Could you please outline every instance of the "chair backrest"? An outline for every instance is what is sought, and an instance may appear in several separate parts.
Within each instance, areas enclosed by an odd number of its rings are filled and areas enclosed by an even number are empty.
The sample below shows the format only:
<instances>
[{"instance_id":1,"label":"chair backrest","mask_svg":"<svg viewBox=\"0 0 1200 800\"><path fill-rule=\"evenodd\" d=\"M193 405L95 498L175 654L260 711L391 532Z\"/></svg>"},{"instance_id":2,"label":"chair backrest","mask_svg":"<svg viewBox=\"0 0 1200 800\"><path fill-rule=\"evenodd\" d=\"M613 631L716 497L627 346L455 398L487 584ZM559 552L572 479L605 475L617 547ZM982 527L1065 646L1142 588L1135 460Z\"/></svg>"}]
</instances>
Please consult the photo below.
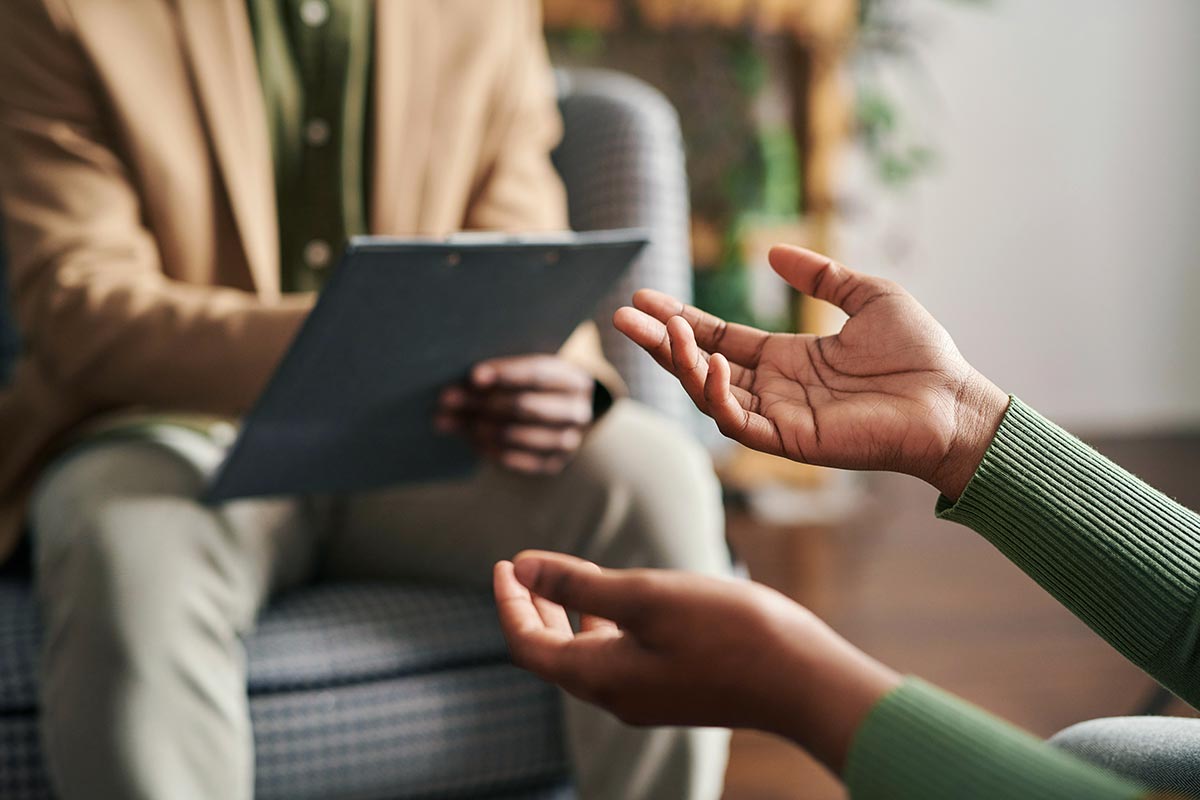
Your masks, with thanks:
<instances>
[{"instance_id":1,"label":"chair backrest","mask_svg":"<svg viewBox=\"0 0 1200 800\"><path fill-rule=\"evenodd\" d=\"M567 190L571 227L576 230L615 228L644 228L650 233L651 243L612 293L602 301L596 316L605 353L626 381L634 398L692 426L696 412L676 381L611 326L611 315L619 307L628 303L634 289L651 286L688 302L692 296L692 269L689 239L689 204L683 145L677 114L663 95L645 83L621 73L591 69L559 69L557 73L564 137L553 158Z\"/></svg>"}]
</instances>

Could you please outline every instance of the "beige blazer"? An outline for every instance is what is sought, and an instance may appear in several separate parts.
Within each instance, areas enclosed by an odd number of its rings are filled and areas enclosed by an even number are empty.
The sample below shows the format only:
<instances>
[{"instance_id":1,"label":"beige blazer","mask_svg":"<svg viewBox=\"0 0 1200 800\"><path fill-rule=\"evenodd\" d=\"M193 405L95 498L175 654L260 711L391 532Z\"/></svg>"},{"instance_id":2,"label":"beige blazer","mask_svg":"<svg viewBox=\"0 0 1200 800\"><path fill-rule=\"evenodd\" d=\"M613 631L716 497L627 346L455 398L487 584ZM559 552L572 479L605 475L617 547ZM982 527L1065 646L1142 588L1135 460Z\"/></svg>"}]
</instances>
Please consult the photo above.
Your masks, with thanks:
<instances>
[{"instance_id":1,"label":"beige blazer","mask_svg":"<svg viewBox=\"0 0 1200 800\"><path fill-rule=\"evenodd\" d=\"M237 415L251 405L310 305L311 297L281 297L272 157L245 0L5 0L0 27L0 208L4 217L16 314L27 346L11 387L0 393L0 562L14 547L31 484L55 448L85 421L105 412L143 408ZM377 0L370 226L375 234L443 234L459 229L535 230L566 227L564 193L547 156L560 134L536 0ZM620 381L600 355L595 328L578 332L563 352L616 390Z\"/></svg>"}]
</instances>

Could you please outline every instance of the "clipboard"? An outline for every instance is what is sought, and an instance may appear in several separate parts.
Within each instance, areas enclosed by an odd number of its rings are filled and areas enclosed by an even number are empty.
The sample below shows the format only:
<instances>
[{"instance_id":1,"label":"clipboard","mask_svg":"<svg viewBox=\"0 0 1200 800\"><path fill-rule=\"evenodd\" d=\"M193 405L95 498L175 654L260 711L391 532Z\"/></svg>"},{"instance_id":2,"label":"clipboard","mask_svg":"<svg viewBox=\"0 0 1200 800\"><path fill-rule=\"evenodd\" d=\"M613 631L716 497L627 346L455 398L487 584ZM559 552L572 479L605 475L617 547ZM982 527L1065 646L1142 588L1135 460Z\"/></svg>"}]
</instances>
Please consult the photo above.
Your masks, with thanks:
<instances>
[{"instance_id":1,"label":"clipboard","mask_svg":"<svg viewBox=\"0 0 1200 800\"><path fill-rule=\"evenodd\" d=\"M336 269L260 398L245 418L238 437L203 497L209 504L253 496L352 492L399 484L463 478L476 467L477 457L462 436L435 431L433 421L438 394L446 385L463 380L476 362L502 356L556 352L580 323L586 319L649 240L642 230L618 230L516 238L489 234L462 234L443 240L410 240L359 236L349 242Z\"/></svg>"}]
</instances>

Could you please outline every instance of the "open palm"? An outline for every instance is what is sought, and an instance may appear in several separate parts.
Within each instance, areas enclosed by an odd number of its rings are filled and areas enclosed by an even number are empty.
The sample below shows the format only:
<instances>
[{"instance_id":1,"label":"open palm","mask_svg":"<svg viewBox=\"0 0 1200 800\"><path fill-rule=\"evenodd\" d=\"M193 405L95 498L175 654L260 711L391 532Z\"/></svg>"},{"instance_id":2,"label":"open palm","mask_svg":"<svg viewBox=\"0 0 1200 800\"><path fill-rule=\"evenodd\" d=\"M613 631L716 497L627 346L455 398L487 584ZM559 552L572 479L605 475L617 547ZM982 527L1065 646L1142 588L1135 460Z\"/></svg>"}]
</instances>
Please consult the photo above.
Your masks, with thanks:
<instances>
[{"instance_id":1,"label":"open palm","mask_svg":"<svg viewBox=\"0 0 1200 800\"><path fill-rule=\"evenodd\" d=\"M770 252L771 265L794 289L834 304L850 315L841 332L826 336L775 334L727 322L657 292L643 289L634 296L634 308L620 308L613 320L618 328L676 376L698 407L716 421L722 433L752 448L807 463L845 468L898 470L938 483L971 420L964 420L964 410L979 406L963 402L981 391L995 398L998 392L964 360L949 335L909 293L892 282L854 271L814 252L781 245Z\"/></svg>"}]
</instances>

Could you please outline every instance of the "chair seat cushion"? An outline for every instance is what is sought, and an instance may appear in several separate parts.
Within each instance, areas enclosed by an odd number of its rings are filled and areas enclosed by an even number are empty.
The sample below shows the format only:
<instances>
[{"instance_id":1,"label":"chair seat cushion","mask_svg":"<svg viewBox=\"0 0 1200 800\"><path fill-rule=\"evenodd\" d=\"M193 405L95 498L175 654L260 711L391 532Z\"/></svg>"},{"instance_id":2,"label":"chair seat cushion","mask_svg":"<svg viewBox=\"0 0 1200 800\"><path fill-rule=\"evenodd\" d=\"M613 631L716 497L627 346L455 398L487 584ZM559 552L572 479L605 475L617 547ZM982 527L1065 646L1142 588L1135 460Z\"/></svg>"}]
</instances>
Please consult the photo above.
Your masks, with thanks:
<instances>
[{"instance_id":1,"label":"chair seat cushion","mask_svg":"<svg viewBox=\"0 0 1200 800\"><path fill-rule=\"evenodd\" d=\"M570 797L557 696L551 687L510 665L489 595L478 591L427 586L362 583L318 585L297 590L272 602L247 642L252 717L255 737L257 799L353 798ZM32 592L25 581L0 580L0 798L50 798L37 733L36 657L41 637Z\"/></svg>"},{"instance_id":2,"label":"chair seat cushion","mask_svg":"<svg viewBox=\"0 0 1200 800\"><path fill-rule=\"evenodd\" d=\"M287 594L273 601L246 642L249 665L249 685L251 695L307 688L319 688L483 664L508 663L507 649L498 626L491 595L475 590L405 584L352 583L317 585Z\"/></svg>"},{"instance_id":3,"label":"chair seat cushion","mask_svg":"<svg viewBox=\"0 0 1200 800\"><path fill-rule=\"evenodd\" d=\"M327 798L423 798L494 797L521 788L562 782L567 774L556 695L550 687L509 664L454 669L326 689L251 696L251 710L256 746L256 799L265 800L323 800Z\"/></svg>"},{"instance_id":4,"label":"chair seat cushion","mask_svg":"<svg viewBox=\"0 0 1200 800\"><path fill-rule=\"evenodd\" d=\"M329 687L474 665L507 663L507 652L489 595L476 590L401 584L350 583L311 586L285 595L271 604L246 642L251 695ZM0 584L0 712L36 708L35 662L41 637L34 600L27 583L3 580Z\"/></svg>"}]
</instances>

